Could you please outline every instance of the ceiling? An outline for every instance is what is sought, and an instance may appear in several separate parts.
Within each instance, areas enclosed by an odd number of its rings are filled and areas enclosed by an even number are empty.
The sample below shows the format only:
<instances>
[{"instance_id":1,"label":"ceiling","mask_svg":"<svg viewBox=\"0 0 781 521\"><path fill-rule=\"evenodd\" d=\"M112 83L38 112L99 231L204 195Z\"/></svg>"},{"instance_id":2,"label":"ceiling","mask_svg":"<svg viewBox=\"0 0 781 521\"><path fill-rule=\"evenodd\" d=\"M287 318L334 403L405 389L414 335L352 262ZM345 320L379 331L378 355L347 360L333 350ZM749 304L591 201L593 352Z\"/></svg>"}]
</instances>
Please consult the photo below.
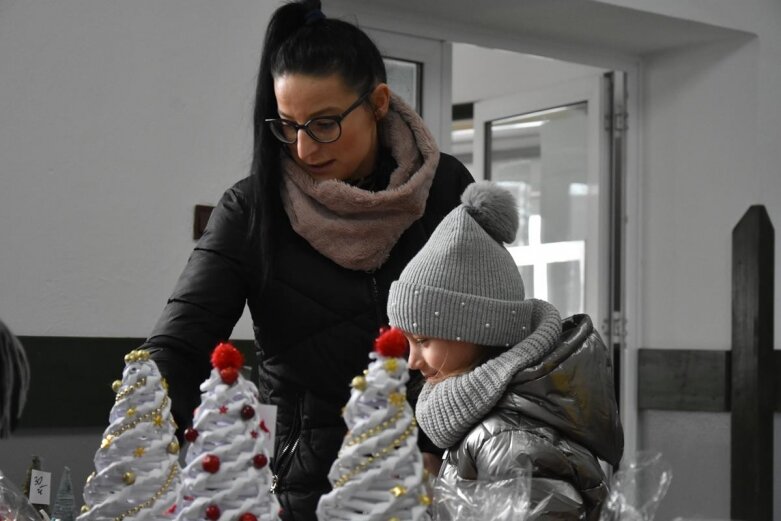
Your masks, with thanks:
<instances>
[{"instance_id":1,"label":"ceiling","mask_svg":"<svg viewBox=\"0 0 781 521\"><path fill-rule=\"evenodd\" d=\"M480 3L473 0L332 0L325 4L326 11L333 4L339 6L347 12L368 13L387 20L388 25L393 25L393 19L425 25L427 35L452 40L453 30L468 29L464 34L479 32L528 41L552 41L569 47L636 56L642 56L682 47L707 43L747 34L736 30L662 15L592 0L484 0Z\"/></svg>"}]
</instances>

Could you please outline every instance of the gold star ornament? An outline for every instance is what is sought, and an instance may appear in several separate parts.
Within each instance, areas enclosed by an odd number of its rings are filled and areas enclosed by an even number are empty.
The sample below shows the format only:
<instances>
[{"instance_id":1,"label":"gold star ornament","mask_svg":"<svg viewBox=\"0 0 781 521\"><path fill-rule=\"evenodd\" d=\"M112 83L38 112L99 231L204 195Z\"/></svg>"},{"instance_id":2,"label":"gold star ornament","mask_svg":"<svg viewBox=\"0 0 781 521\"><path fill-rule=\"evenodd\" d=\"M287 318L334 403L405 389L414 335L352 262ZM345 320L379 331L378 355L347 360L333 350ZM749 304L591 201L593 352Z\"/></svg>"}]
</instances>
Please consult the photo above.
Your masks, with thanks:
<instances>
[{"instance_id":1,"label":"gold star ornament","mask_svg":"<svg viewBox=\"0 0 781 521\"><path fill-rule=\"evenodd\" d=\"M388 399L390 404L395 407L399 408L403 407L406 400L405 394L398 392L391 392Z\"/></svg>"},{"instance_id":2,"label":"gold star ornament","mask_svg":"<svg viewBox=\"0 0 781 521\"><path fill-rule=\"evenodd\" d=\"M393 487L390 491L390 492L393 496L398 498L399 497L407 493L407 488L401 485L398 485Z\"/></svg>"},{"instance_id":3,"label":"gold star ornament","mask_svg":"<svg viewBox=\"0 0 781 521\"><path fill-rule=\"evenodd\" d=\"M145 453L145 450L147 450L143 447L138 447L133 451L133 455L137 458L141 458Z\"/></svg>"},{"instance_id":4,"label":"gold star ornament","mask_svg":"<svg viewBox=\"0 0 781 521\"><path fill-rule=\"evenodd\" d=\"M398 360L395 358L388 358L384 363L385 370L389 373L391 373L391 374L396 372L398 367Z\"/></svg>"}]
</instances>

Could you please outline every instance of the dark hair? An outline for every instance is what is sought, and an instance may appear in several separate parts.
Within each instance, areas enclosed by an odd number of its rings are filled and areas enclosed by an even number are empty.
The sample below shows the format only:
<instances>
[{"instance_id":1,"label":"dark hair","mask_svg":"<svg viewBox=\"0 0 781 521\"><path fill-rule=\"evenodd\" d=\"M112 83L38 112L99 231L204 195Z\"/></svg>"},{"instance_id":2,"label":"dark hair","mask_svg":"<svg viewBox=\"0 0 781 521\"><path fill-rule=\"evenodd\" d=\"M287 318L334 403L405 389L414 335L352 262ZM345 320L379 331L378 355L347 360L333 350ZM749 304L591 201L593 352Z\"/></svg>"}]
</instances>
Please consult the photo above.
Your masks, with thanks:
<instances>
[{"instance_id":1,"label":"dark hair","mask_svg":"<svg viewBox=\"0 0 781 521\"><path fill-rule=\"evenodd\" d=\"M274 242L274 218L282 210L279 193L281 174L279 166L282 146L271 133L264 119L278 117L277 103L273 87L274 78L287 73L297 73L318 76L339 75L348 87L361 94L378 83L386 82L386 73L382 57L377 47L363 31L354 25L344 21L323 17L319 0L300 0L280 6L273 14L267 27L257 82L254 115L254 142L251 172L254 199L248 237L252 248L259 252L261 267L261 289L265 289L272 266Z\"/></svg>"}]
</instances>

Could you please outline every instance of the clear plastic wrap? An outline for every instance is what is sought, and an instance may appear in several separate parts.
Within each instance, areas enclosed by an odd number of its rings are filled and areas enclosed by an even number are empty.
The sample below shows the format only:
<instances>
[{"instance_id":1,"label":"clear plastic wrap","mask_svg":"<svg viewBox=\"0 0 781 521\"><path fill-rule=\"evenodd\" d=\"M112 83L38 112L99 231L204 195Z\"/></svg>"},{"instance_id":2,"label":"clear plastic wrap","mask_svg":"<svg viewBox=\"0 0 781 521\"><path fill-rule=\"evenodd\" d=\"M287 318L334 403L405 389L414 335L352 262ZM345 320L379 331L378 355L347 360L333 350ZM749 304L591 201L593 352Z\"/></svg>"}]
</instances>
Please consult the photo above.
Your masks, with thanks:
<instances>
[{"instance_id":1,"label":"clear plastic wrap","mask_svg":"<svg viewBox=\"0 0 781 521\"><path fill-rule=\"evenodd\" d=\"M438 521L483 521L490 518L495 521L516 521L526 519L529 512L531 483L529 471L519 470L512 478L494 481L458 479L454 481L439 479L435 480L433 487L433 520Z\"/></svg>"},{"instance_id":2,"label":"clear plastic wrap","mask_svg":"<svg viewBox=\"0 0 781 521\"><path fill-rule=\"evenodd\" d=\"M609 496L602 509L600 521L652 521L659 505L668 490L672 477L672 470L670 464L662 458L661 454L657 452L646 452L640 451L633 460L624 461L617 472L611 477Z\"/></svg>"},{"instance_id":3,"label":"clear plastic wrap","mask_svg":"<svg viewBox=\"0 0 781 521\"><path fill-rule=\"evenodd\" d=\"M0 521L41 521L41 516L37 513L24 494L0 471Z\"/></svg>"}]
</instances>

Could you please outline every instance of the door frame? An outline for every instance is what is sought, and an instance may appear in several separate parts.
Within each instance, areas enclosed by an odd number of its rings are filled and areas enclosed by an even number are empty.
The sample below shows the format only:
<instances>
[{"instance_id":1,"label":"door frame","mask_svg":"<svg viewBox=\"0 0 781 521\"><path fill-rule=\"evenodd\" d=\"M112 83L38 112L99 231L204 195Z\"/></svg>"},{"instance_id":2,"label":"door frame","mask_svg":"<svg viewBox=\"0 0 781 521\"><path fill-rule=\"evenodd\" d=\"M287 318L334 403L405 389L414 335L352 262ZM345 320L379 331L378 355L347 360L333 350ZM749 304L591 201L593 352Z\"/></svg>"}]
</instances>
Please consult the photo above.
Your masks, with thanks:
<instances>
[{"instance_id":1,"label":"door frame","mask_svg":"<svg viewBox=\"0 0 781 521\"><path fill-rule=\"evenodd\" d=\"M541 56L627 73L627 88L626 167L623 178L624 184L623 226L625 263L623 281L625 330L620 370L621 374L621 417L625 435L624 457L631 458L636 455L638 438L637 381L637 354L644 336L640 319L643 315L642 281L642 199L641 195L643 158L641 123L644 119L643 94L642 90L643 60L640 56L603 48L573 45L556 39L516 34L512 32L499 33L477 26L443 23L432 24L432 19L424 19L398 8L390 9L367 2L357 2L353 0L332 0L328 7L336 15L360 22L360 26L421 37L440 42L444 49L452 42L463 42L485 47ZM441 128L449 129L452 122L450 116L451 98L451 54L446 52L443 57L441 96ZM449 136L442 136L442 131L434 136L439 140L442 151L449 151Z\"/></svg>"}]
</instances>

